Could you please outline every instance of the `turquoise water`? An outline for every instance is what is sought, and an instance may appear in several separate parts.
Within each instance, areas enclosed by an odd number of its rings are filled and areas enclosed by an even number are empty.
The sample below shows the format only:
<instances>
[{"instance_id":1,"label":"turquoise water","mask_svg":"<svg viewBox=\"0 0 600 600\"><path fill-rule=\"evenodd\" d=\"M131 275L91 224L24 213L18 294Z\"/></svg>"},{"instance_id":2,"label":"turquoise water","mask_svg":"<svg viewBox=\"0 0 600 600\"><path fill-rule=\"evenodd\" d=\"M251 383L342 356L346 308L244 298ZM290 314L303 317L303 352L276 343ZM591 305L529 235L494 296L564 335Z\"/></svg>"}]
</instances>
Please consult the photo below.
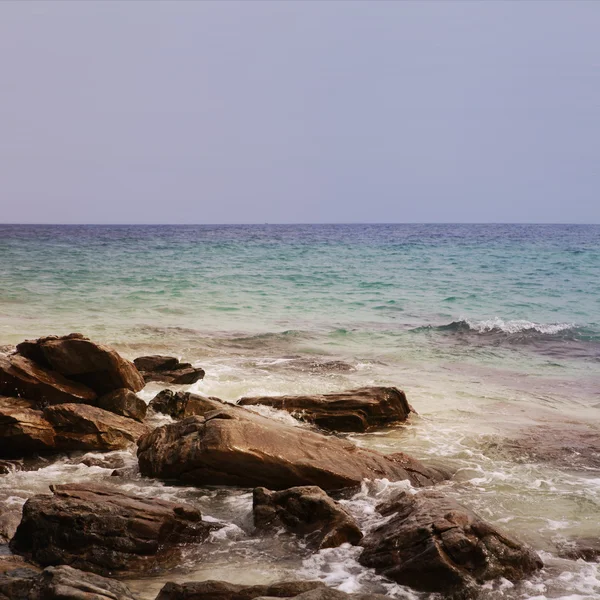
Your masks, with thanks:
<instances>
[{"instance_id":1,"label":"turquoise water","mask_svg":"<svg viewBox=\"0 0 600 600\"><path fill-rule=\"evenodd\" d=\"M409 427L356 436L356 442L387 452L406 450L427 461L444 463L456 473L446 489L489 519L532 544L545 558L547 569L534 580L516 587L489 590L490 598L599 598L600 582L597 565L560 558L560 547L580 538L600 536L600 226L516 225L346 225L290 226L0 226L0 345L9 347L28 337L77 331L113 345L130 358L147 353L170 353L202 366L208 375L189 389L232 401L246 394L317 393L370 384L389 384L404 388L419 414ZM348 589L371 589L372 579L345 554L331 553L300 563L277 550L280 574L302 572ZM246 547L243 555L234 554L240 580L258 580L273 569ZM8 484L5 498L26 497L57 477L56 469L33 480L24 475ZM224 545L223 553L194 571L199 579L225 571L232 549ZM61 479L84 477L65 467L58 470ZM152 383L141 395L148 400L160 388ZM357 497L351 507L360 513L366 498ZM167 497L193 493L164 489ZM142 493L156 493L156 487L142 488Z\"/></svg>"}]
</instances>

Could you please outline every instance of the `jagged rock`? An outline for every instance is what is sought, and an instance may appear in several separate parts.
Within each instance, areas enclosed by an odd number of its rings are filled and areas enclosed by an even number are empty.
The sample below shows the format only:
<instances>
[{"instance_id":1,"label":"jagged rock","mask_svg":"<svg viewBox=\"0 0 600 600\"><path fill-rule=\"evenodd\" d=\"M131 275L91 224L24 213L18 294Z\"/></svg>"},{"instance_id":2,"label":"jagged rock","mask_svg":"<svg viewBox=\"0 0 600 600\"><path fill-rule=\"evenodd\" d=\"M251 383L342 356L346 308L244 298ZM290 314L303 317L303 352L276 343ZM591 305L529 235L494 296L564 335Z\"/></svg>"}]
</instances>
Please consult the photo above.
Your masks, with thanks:
<instances>
[{"instance_id":1,"label":"jagged rock","mask_svg":"<svg viewBox=\"0 0 600 600\"><path fill-rule=\"evenodd\" d=\"M254 523L257 528L262 530L283 527L289 531L306 537L308 544L316 549L336 547L344 543L358 544L363 536L356 521L337 503L320 488L315 486L293 487L276 493L263 488L255 488L253 495L253 505Z\"/></svg>"},{"instance_id":2,"label":"jagged rock","mask_svg":"<svg viewBox=\"0 0 600 600\"><path fill-rule=\"evenodd\" d=\"M48 567L41 572L35 567L26 563L19 557L6 557L14 560L0 559L0 598L7 598L11 600L135 600L125 584L91 573L72 568L68 566Z\"/></svg>"},{"instance_id":3,"label":"jagged rock","mask_svg":"<svg viewBox=\"0 0 600 600\"><path fill-rule=\"evenodd\" d=\"M22 457L37 453L50 451L55 448L55 432L53 427L44 417L42 411L36 409L34 403L27 400L16 398L0 397L0 457Z\"/></svg>"},{"instance_id":4,"label":"jagged rock","mask_svg":"<svg viewBox=\"0 0 600 600\"><path fill-rule=\"evenodd\" d=\"M141 373L146 382L150 382L154 381L175 384L191 384L203 379L205 373L203 369L194 367L189 363L181 363L177 358L157 355L147 356L135 358L134 363Z\"/></svg>"},{"instance_id":5,"label":"jagged rock","mask_svg":"<svg viewBox=\"0 0 600 600\"><path fill-rule=\"evenodd\" d=\"M350 442L274 421L239 407L231 406L207 413L204 417L195 416L159 428L141 438L138 443L138 459L141 473L147 476L177 480L194 485L229 485L249 487L265 487L276 490L302 485L316 485L326 490L358 486L363 479L387 478L391 480L409 479L414 485L429 485L444 478L441 473L402 453L385 456L374 451L359 448Z\"/></svg>"},{"instance_id":6,"label":"jagged rock","mask_svg":"<svg viewBox=\"0 0 600 600\"><path fill-rule=\"evenodd\" d=\"M318 395L245 397L238 401L239 406L266 405L278 409L285 410L301 420L313 423L328 430L350 432L363 432L370 428L406 420L412 410L403 391L393 387L364 387L344 392Z\"/></svg>"},{"instance_id":7,"label":"jagged rock","mask_svg":"<svg viewBox=\"0 0 600 600\"><path fill-rule=\"evenodd\" d=\"M223 407L224 403L217 398L211 397L204 397L186 392L174 392L168 389L160 391L150 402L149 406L153 411L168 415L175 419L180 419L195 415L202 416L206 413Z\"/></svg>"},{"instance_id":8,"label":"jagged rock","mask_svg":"<svg viewBox=\"0 0 600 600\"><path fill-rule=\"evenodd\" d=\"M281 598L290 598L314 589L325 588L323 582L311 581L282 582L273 584L248 586L221 581L209 580L200 582L192 582L180 584L169 582L162 588L156 600L250 600L262 596Z\"/></svg>"},{"instance_id":9,"label":"jagged rock","mask_svg":"<svg viewBox=\"0 0 600 600\"><path fill-rule=\"evenodd\" d=\"M401 493L390 502L378 507L379 512L388 519L363 539L364 550L358 561L399 583L421 591L464 596L476 593L477 585L489 580L503 577L512 581L522 578L543 566L537 554L528 547L502 533L469 510L436 490L422 490L415 495L405 492Z\"/></svg>"},{"instance_id":10,"label":"jagged rock","mask_svg":"<svg viewBox=\"0 0 600 600\"><path fill-rule=\"evenodd\" d=\"M82 384L68 379L59 373L40 366L31 360L18 354L8 356L0 356L0 395L23 398L35 402L40 406L70 402L77 402L93 404L97 397L96 392Z\"/></svg>"},{"instance_id":11,"label":"jagged rock","mask_svg":"<svg viewBox=\"0 0 600 600\"><path fill-rule=\"evenodd\" d=\"M158 568L170 568L179 562L182 545L203 542L217 526L202 521L201 513L192 506L155 499L147 499L125 493L111 487L88 484L51 485L52 495L36 495L29 499L23 507L23 517L10 544L11 550L43 566L65 564L102 575L145 573Z\"/></svg>"},{"instance_id":12,"label":"jagged rock","mask_svg":"<svg viewBox=\"0 0 600 600\"><path fill-rule=\"evenodd\" d=\"M47 367L71 379L82 383L101 395L120 388L127 388L134 392L141 390L144 386L144 381L134 364L120 356L115 350L107 346L97 344L81 334L76 333L61 337L51 336L34 340L27 340L17 346L17 352L42 366Z\"/></svg>"},{"instance_id":13,"label":"jagged rock","mask_svg":"<svg viewBox=\"0 0 600 600\"><path fill-rule=\"evenodd\" d=\"M98 399L97 406L103 409L125 417L131 418L141 422L145 418L147 410L147 404L132 391L126 388L120 388L102 396Z\"/></svg>"},{"instance_id":14,"label":"jagged rock","mask_svg":"<svg viewBox=\"0 0 600 600\"><path fill-rule=\"evenodd\" d=\"M62 404L47 407L42 414L54 428L56 448L65 451L75 450L90 451L98 450L103 451L109 451L123 449L136 442L141 436L150 430L147 426L131 419L117 415L97 407L81 404Z\"/></svg>"}]
</instances>

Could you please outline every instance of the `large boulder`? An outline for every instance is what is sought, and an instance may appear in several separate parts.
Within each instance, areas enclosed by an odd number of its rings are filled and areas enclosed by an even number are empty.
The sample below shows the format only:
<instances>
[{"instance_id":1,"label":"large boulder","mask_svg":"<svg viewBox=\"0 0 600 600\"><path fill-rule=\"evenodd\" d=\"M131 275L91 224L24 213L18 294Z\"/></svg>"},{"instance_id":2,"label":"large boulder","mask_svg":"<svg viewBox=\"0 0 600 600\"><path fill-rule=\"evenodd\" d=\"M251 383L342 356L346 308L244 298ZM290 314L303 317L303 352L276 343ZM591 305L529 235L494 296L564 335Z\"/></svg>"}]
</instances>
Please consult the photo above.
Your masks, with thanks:
<instances>
[{"instance_id":1,"label":"large boulder","mask_svg":"<svg viewBox=\"0 0 600 600\"><path fill-rule=\"evenodd\" d=\"M537 554L527 546L509 537L481 519L471 511L437 490L423 490L414 495L407 492L401 493L390 502L378 507L379 512L388 519L365 537L362 543L364 550L359 558L359 563L371 568L401 584L424 592L441 593L447 596L476 594L478 584L501 577L512 581L517 580L539 569L543 566Z\"/></svg>"},{"instance_id":2,"label":"large boulder","mask_svg":"<svg viewBox=\"0 0 600 600\"><path fill-rule=\"evenodd\" d=\"M327 490L358 486L363 479L410 480L415 485L428 485L444 479L441 473L402 453L385 456L377 452L359 448L350 442L274 421L239 407L231 406L207 413L202 417L195 416L159 428L141 438L138 443L138 459L141 473L146 476L177 480L194 485L227 485L249 487L265 487L276 490L305 485L315 485Z\"/></svg>"},{"instance_id":3,"label":"large boulder","mask_svg":"<svg viewBox=\"0 0 600 600\"><path fill-rule=\"evenodd\" d=\"M264 530L282 528L301 536L305 536L308 545L316 549L336 547L344 543L358 544L363 536L358 525L351 515L320 488L315 486L296 487L281 491L270 491L265 488L255 488L253 495L253 507L254 523L257 529Z\"/></svg>"},{"instance_id":4,"label":"large boulder","mask_svg":"<svg viewBox=\"0 0 600 600\"><path fill-rule=\"evenodd\" d=\"M8 356L0 355L0 395L24 398L36 402L39 406L69 402L77 402L93 404L98 395L90 388L80 383L68 379L59 373L48 369L21 355L15 354Z\"/></svg>"},{"instance_id":5,"label":"large boulder","mask_svg":"<svg viewBox=\"0 0 600 600\"><path fill-rule=\"evenodd\" d=\"M42 411L38 410L32 402L17 398L0 397L0 457L21 457L51 451L55 448L55 432L53 427L44 417Z\"/></svg>"},{"instance_id":6,"label":"large boulder","mask_svg":"<svg viewBox=\"0 0 600 600\"><path fill-rule=\"evenodd\" d=\"M294 416L301 420L309 422L328 430L347 432L363 432L370 428L405 421L411 412L411 408L403 391L393 387L364 387L345 392L317 395L243 397L237 403L242 406L255 405L265 405L290 412Z\"/></svg>"},{"instance_id":7,"label":"large boulder","mask_svg":"<svg viewBox=\"0 0 600 600\"><path fill-rule=\"evenodd\" d=\"M18 557L10 556L0 560L0 599L6 598L10 600L135 600L125 584L91 573L83 571L64 565L56 567L49 567L40 572L37 568L24 562Z\"/></svg>"},{"instance_id":8,"label":"large boulder","mask_svg":"<svg viewBox=\"0 0 600 600\"><path fill-rule=\"evenodd\" d=\"M97 407L81 404L61 404L47 407L43 413L44 418L52 425L55 432L55 443L57 449L66 451L77 450L90 451L94 450L107 451L123 449L137 442L140 437L150 431L147 426L129 418L117 415Z\"/></svg>"},{"instance_id":9,"label":"large boulder","mask_svg":"<svg viewBox=\"0 0 600 600\"><path fill-rule=\"evenodd\" d=\"M150 402L149 407L155 412L165 414L170 416L175 419L181 419L195 415L202 416L208 412L224 407L223 401L213 397L204 397L187 392L174 392L168 389L160 391Z\"/></svg>"},{"instance_id":10,"label":"large boulder","mask_svg":"<svg viewBox=\"0 0 600 600\"><path fill-rule=\"evenodd\" d=\"M147 411L147 404L132 391L126 388L120 388L100 397L97 402L98 407L116 414L126 417L134 419L141 422L145 418Z\"/></svg>"},{"instance_id":11,"label":"large boulder","mask_svg":"<svg viewBox=\"0 0 600 600\"><path fill-rule=\"evenodd\" d=\"M98 394L104 394L120 388L127 388L134 392L141 390L145 384L143 379L134 364L120 356L114 349L94 342L80 334L76 333L61 337L51 336L34 340L27 340L17 346L17 352L42 366L47 367L71 379L82 383L91 388Z\"/></svg>"},{"instance_id":12,"label":"large boulder","mask_svg":"<svg viewBox=\"0 0 600 600\"><path fill-rule=\"evenodd\" d=\"M216 526L202 521L201 513L192 506L155 499L147 499L124 493L110 487L90 484L51 485L52 495L35 495L24 504L22 519L10 544L11 550L43 566L65 564L105 576L146 573L157 568L169 568L179 563L183 545L202 543Z\"/></svg>"},{"instance_id":13,"label":"large boulder","mask_svg":"<svg viewBox=\"0 0 600 600\"><path fill-rule=\"evenodd\" d=\"M147 356L139 357L134 360L134 364L139 370L146 382L161 382L175 384L192 384L204 378L205 372L202 368L193 367L190 363L181 363L177 358L158 355Z\"/></svg>"}]
</instances>

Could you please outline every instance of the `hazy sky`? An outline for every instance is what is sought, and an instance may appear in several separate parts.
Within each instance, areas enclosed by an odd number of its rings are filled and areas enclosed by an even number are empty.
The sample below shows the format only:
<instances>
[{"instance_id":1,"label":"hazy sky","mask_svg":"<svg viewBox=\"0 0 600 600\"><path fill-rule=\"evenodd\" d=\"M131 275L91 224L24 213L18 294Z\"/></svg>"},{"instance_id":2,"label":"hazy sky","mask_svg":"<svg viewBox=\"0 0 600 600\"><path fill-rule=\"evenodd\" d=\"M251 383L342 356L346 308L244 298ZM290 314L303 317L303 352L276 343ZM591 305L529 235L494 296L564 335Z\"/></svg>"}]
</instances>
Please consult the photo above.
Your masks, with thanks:
<instances>
[{"instance_id":1,"label":"hazy sky","mask_svg":"<svg viewBox=\"0 0 600 600\"><path fill-rule=\"evenodd\" d=\"M600 222L600 2L250 2L18 2L0 1L0 222L167 223L336 222Z\"/></svg>"}]
</instances>

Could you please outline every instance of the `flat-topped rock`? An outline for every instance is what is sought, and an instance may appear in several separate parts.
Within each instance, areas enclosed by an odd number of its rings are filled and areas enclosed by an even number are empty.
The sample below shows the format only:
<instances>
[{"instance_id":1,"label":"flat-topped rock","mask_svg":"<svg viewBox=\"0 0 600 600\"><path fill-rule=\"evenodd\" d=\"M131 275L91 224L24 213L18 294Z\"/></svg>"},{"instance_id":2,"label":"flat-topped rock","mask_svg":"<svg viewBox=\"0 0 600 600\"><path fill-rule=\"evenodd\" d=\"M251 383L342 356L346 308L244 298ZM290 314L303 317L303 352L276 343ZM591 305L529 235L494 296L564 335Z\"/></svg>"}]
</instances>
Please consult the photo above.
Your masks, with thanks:
<instances>
[{"instance_id":1,"label":"flat-topped rock","mask_svg":"<svg viewBox=\"0 0 600 600\"><path fill-rule=\"evenodd\" d=\"M204 378L205 373L203 369L194 367L189 363L181 363L177 358L173 357L158 355L147 356L139 357L134 360L134 363L141 373L146 382L161 382L175 384L192 384Z\"/></svg>"},{"instance_id":2,"label":"flat-topped rock","mask_svg":"<svg viewBox=\"0 0 600 600\"><path fill-rule=\"evenodd\" d=\"M291 532L306 538L308 545L316 549L336 547L344 543L358 544L363 536L357 523L345 509L326 494L321 488L314 486L303 486L280 491L270 491L265 488L255 488L253 495L253 509L254 523L257 529L262 530L278 529L282 527Z\"/></svg>"},{"instance_id":3,"label":"flat-topped rock","mask_svg":"<svg viewBox=\"0 0 600 600\"><path fill-rule=\"evenodd\" d=\"M501 577L513 581L523 578L541 568L542 562L536 553L527 546L504 534L469 510L437 490L423 490L414 495L407 492L401 493L390 502L378 507L379 512L388 520L363 538L364 551L358 559L361 564L374 569L398 583L424 592L441 593L449 597L453 595L477 595L478 584Z\"/></svg>"},{"instance_id":4,"label":"flat-topped rock","mask_svg":"<svg viewBox=\"0 0 600 600\"><path fill-rule=\"evenodd\" d=\"M97 402L98 407L118 415L134 419L141 422L145 418L147 411L147 404L132 391L126 388L120 388L100 397Z\"/></svg>"},{"instance_id":5,"label":"flat-topped rock","mask_svg":"<svg viewBox=\"0 0 600 600\"><path fill-rule=\"evenodd\" d=\"M10 544L11 550L43 566L65 564L105 576L146 573L161 568L168 568L178 564L184 544L200 544L216 526L202 521L201 512L189 505L165 501L154 498L148 499L125 493L111 487L89 484L51 485L52 495L35 495L24 504L22 519Z\"/></svg>"},{"instance_id":6,"label":"flat-topped rock","mask_svg":"<svg viewBox=\"0 0 600 600\"><path fill-rule=\"evenodd\" d=\"M181 419L195 415L202 416L210 411L222 408L226 404L218 398L210 397L204 397L187 392L174 392L168 389L160 391L150 402L149 407L155 412L165 414L170 416L175 419Z\"/></svg>"},{"instance_id":7,"label":"flat-topped rock","mask_svg":"<svg viewBox=\"0 0 600 600\"><path fill-rule=\"evenodd\" d=\"M93 404L98 395L90 388L78 382L70 380L59 373L46 368L37 364L28 358L17 354L7 356L0 355L0 395L23 398L35 402L40 406L70 402L77 402Z\"/></svg>"},{"instance_id":8,"label":"flat-topped rock","mask_svg":"<svg viewBox=\"0 0 600 600\"><path fill-rule=\"evenodd\" d=\"M57 449L66 451L73 450L90 451L94 450L109 451L123 449L137 442L140 437L149 431L149 427L132 419L120 416L97 407L81 404L61 404L47 407L43 412L43 416L53 427L55 434L55 445Z\"/></svg>"},{"instance_id":9,"label":"flat-topped rock","mask_svg":"<svg viewBox=\"0 0 600 600\"><path fill-rule=\"evenodd\" d=\"M370 428L405 421L412 410L403 391L393 387L364 387L344 392L318 395L270 396L246 397L239 400L238 404L243 406L254 405L265 405L289 412L298 419L312 423L325 429L336 431L363 432Z\"/></svg>"},{"instance_id":10,"label":"flat-topped rock","mask_svg":"<svg viewBox=\"0 0 600 600\"><path fill-rule=\"evenodd\" d=\"M418 486L431 484L443 480L443 474L402 453L386 456L376 452L360 448L348 441L271 420L240 407L231 406L207 413L204 417L195 416L158 428L142 437L138 443L138 459L141 473L146 476L177 480L194 485L224 485L248 487L265 487L276 490L305 485L315 485L327 490L358 486L363 479L385 478L396 481L406 479Z\"/></svg>"}]
</instances>

